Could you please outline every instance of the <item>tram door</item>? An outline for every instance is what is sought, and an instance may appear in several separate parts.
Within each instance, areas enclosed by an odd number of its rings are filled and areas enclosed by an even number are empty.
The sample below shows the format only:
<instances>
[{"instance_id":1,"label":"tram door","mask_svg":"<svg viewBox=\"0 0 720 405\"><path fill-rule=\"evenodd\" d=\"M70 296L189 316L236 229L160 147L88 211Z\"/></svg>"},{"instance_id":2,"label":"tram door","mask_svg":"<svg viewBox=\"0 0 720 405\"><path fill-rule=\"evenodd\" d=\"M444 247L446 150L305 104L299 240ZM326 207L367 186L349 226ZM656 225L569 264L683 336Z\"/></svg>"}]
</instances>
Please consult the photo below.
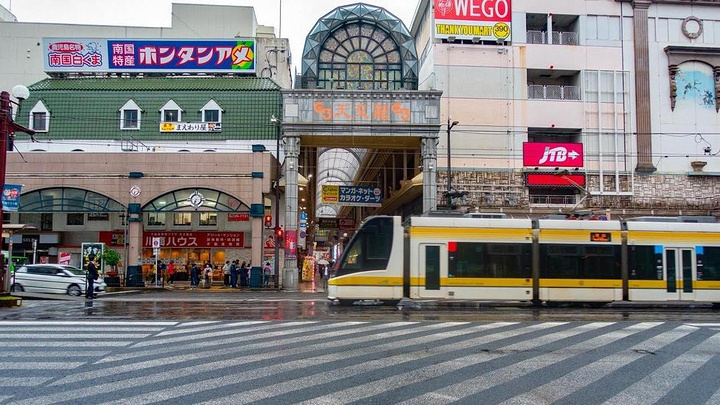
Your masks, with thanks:
<instances>
[{"instance_id":1,"label":"tram door","mask_svg":"<svg viewBox=\"0 0 720 405\"><path fill-rule=\"evenodd\" d=\"M442 280L447 278L447 249L444 244L421 244L419 251L420 255L419 260L420 276L418 279L418 294L420 298L440 298L445 297L445 290L442 286Z\"/></svg>"},{"instance_id":2,"label":"tram door","mask_svg":"<svg viewBox=\"0 0 720 405\"><path fill-rule=\"evenodd\" d=\"M694 248L665 248L665 272L667 283L667 298L679 300L695 300L695 295L693 285L693 281L696 276Z\"/></svg>"}]
</instances>

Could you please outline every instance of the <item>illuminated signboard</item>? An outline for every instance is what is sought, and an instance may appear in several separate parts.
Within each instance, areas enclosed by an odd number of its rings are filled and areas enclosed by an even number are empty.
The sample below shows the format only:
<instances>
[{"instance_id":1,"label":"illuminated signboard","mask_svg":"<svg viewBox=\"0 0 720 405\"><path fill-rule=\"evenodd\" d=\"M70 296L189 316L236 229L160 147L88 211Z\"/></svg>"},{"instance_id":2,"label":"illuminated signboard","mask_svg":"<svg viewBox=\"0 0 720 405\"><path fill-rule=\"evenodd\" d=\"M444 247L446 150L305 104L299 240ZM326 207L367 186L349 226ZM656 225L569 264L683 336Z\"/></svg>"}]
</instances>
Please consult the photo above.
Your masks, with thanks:
<instances>
[{"instance_id":1,"label":"illuminated signboard","mask_svg":"<svg viewBox=\"0 0 720 405\"><path fill-rule=\"evenodd\" d=\"M552 143L530 142L525 142L523 145L523 166L551 167L582 167L584 164L583 149L583 143Z\"/></svg>"},{"instance_id":2,"label":"illuminated signboard","mask_svg":"<svg viewBox=\"0 0 720 405\"><path fill-rule=\"evenodd\" d=\"M512 16L511 0L434 0L435 38L446 39L451 38L478 41L487 41L506 40L510 37Z\"/></svg>"},{"instance_id":3,"label":"illuminated signboard","mask_svg":"<svg viewBox=\"0 0 720 405\"><path fill-rule=\"evenodd\" d=\"M590 241L593 242L611 242L611 233L607 232L592 232L590 235Z\"/></svg>"},{"instance_id":4,"label":"illuminated signboard","mask_svg":"<svg viewBox=\"0 0 720 405\"><path fill-rule=\"evenodd\" d=\"M566 187L585 186L586 179L584 174L534 173L526 173L526 186L533 186L556 187Z\"/></svg>"},{"instance_id":5,"label":"illuminated signboard","mask_svg":"<svg viewBox=\"0 0 720 405\"><path fill-rule=\"evenodd\" d=\"M187 40L183 39L109 39L87 38L43 38L44 71L49 72L205 72L228 73L254 73L256 67L255 60L256 44L254 39Z\"/></svg>"},{"instance_id":6,"label":"illuminated signboard","mask_svg":"<svg viewBox=\"0 0 720 405\"><path fill-rule=\"evenodd\" d=\"M323 185L321 201L324 203L335 203L348 206L381 206L382 202L382 190L378 187L341 186L333 185Z\"/></svg>"}]
</instances>

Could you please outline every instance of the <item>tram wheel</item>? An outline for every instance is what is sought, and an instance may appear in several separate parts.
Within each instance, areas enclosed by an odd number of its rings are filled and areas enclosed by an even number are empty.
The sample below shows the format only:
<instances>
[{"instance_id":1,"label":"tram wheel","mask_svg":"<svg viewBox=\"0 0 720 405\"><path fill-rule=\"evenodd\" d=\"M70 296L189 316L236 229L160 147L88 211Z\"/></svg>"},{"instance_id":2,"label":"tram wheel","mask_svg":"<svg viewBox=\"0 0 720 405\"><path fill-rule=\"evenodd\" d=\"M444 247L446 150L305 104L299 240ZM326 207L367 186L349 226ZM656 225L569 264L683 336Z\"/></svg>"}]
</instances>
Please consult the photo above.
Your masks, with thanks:
<instances>
[{"instance_id":1,"label":"tram wheel","mask_svg":"<svg viewBox=\"0 0 720 405\"><path fill-rule=\"evenodd\" d=\"M341 299L338 300L338 305L340 306L347 307L351 306L354 304L355 300Z\"/></svg>"}]
</instances>

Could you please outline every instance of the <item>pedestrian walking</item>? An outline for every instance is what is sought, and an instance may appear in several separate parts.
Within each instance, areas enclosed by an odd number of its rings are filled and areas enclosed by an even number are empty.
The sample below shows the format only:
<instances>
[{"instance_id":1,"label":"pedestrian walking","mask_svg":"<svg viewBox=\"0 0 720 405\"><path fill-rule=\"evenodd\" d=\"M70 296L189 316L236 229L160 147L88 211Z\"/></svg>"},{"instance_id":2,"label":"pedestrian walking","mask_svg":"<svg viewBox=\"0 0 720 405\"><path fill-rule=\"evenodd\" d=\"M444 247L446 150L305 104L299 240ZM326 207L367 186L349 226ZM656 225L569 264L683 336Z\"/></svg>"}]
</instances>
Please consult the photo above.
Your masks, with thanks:
<instances>
[{"instance_id":1,"label":"pedestrian walking","mask_svg":"<svg viewBox=\"0 0 720 405\"><path fill-rule=\"evenodd\" d=\"M222 268L224 277L224 281L223 285L226 286L231 286L231 282L230 261L226 261Z\"/></svg>"},{"instance_id":2,"label":"pedestrian walking","mask_svg":"<svg viewBox=\"0 0 720 405\"><path fill-rule=\"evenodd\" d=\"M199 277L198 273L199 271L198 267L196 263L190 263L191 269L190 267L191 283L191 288L197 288L199 284Z\"/></svg>"},{"instance_id":3,"label":"pedestrian walking","mask_svg":"<svg viewBox=\"0 0 720 405\"><path fill-rule=\"evenodd\" d=\"M238 271L237 266L237 260L234 260L230 266L230 271L231 287L235 289L237 288Z\"/></svg>"},{"instance_id":4,"label":"pedestrian walking","mask_svg":"<svg viewBox=\"0 0 720 405\"><path fill-rule=\"evenodd\" d=\"M271 265L270 262L266 262L266 263L263 269L263 282L262 286L267 288L269 285L270 280L272 273L273 270Z\"/></svg>"},{"instance_id":5,"label":"pedestrian walking","mask_svg":"<svg viewBox=\"0 0 720 405\"><path fill-rule=\"evenodd\" d=\"M240 286L242 287L246 287L247 285L247 274L246 267L247 265L245 261L243 261L240 266L238 270L240 275Z\"/></svg>"},{"instance_id":6,"label":"pedestrian walking","mask_svg":"<svg viewBox=\"0 0 720 405\"><path fill-rule=\"evenodd\" d=\"M85 294L86 298L91 299L96 297L94 291L94 281L99 278L99 273L94 263L91 259L87 265L87 273L86 278L87 282L87 286Z\"/></svg>"},{"instance_id":7,"label":"pedestrian walking","mask_svg":"<svg viewBox=\"0 0 720 405\"><path fill-rule=\"evenodd\" d=\"M210 288L212 284L213 272L213 270L210 264L211 263L206 263L206 265L204 269L205 287L206 288Z\"/></svg>"},{"instance_id":8,"label":"pedestrian walking","mask_svg":"<svg viewBox=\"0 0 720 405\"><path fill-rule=\"evenodd\" d=\"M167 270L169 280L168 278L168 281L170 285L174 284L174 280L175 270L174 261L171 260L168 265Z\"/></svg>"}]
</instances>

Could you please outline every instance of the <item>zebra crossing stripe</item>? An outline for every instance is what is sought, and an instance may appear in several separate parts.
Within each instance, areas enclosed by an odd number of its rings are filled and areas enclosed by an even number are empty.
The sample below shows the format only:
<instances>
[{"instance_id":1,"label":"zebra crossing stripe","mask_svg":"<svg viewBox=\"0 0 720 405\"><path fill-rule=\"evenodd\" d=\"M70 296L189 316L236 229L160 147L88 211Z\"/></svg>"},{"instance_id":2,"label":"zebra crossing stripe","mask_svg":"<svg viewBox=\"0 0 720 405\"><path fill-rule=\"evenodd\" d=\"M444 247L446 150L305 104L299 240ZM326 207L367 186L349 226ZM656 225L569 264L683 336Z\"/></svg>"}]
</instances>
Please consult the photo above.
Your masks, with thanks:
<instances>
[{"instance_id":1,"label":"zebra crossing stripe","mask_svg":"<svg viewBox=\"0 0 720 405\"><path fill-rule=\"evenodd\" d=\"M683 328L676 328L652 337L620 353L614 354L580 368L552 381L506 401L502 405L510 405L519 403L526 404L532 404L537 403L538 398L542 398L543 403L552 403L588 385L598 379L610 374L643 356L659 351L668 344L692 332L693 331ZM613 342L639 331L635 328L626 328L604 336Z\"/></svg>"},{"instance_id":2,"label":"zebra crossing stripe","mask_svg":"<svg viewBox=\"0 0 720 405\"><path fill-rule=\"evenodd\" d=\"M691 374L706 363L715 355L713 351L720 347L720 334L716 334L683 354L679 357L665 364L642 379L608 400L605 404L614 405L631 403L654 403L661 399L666 393L682 382ZM656 384L659 380L663 384Z\"/></svg>"},{"instance_id":3,"label":"zebra crossing stripe","mask_svg":"<svg viewBox=\"0 0 720 405\"><path fill-rule=\"evenodd\" d=\"M75 350L73 351L55 350L49 351L41 350L14 350L10 351L6 351L2 354L9 358L17 357L22 358L35 357L50 358L54 357L67 358L100 357L108 355L112 351L85 350L79 351ZM4 344L1 341L0 345Z\"/></svg>"},{"instance_id":4,"label":"zebra crossing stripe","mask_svg":"<svg viewBox=\"0 0 720 405\"><path fill-rule=\"evenodd\" d=\"M147 322L141 321L0 321L0 326L69 326L95 327L100 326L174 326L180 323L174 321L170 322L156 321Z\"/></svg>"},{"instance_id":5,"label":"zebra crossing stripe","mask_svg":"<svg viewBox=\"0 0 720 405\"><path fill-rule=\"evenodd\" d=\"M168 328L164 326L160 327L108 327L102 326L98 327L90 326L83 326L82 328L74 327L24 327L16 327L8 328L7 332L17 333L24 332L40 333L41 332L50 332L54 333L61 332L88 333L105 332L105 333L114 332L130 332L134 333L147 332L151 333L155 332L159 332Z\"/></svg>"},{"instance_id":6,"label":"zebra crossing stripe","mask_svg":"<svg viewBox=\"0 0 720 405\"><path fill-rule=\"evenodd\" d=\"M226 328L234 328L244 326L263 324L266 324L270 321L248 321L244 322L238 322L225 324L207 323L200 323L200 325L193 325L193 328L183 324L182 328L178 328L171 330L166 330L156 335L157 336L169 336L186 334L216 331Z\"/></svg>"},{"instance_id":7,"label":"zebra crossing stripe","mask_svg":"<svg viewBox=\"0 0 720 405\"><path fill-rule=\"evenodd\" d=\"M396 389L423 380L429 379L473 365L487 362L499 358L516 351L533 349L555 341L611 325L613 323L602 323L598 322L556 332L505 346L493 352L470 353L460 361L453 359L440 363L435 363L431 365L403 373L393 375L378 381L372 381L362 385L358 385L311 400L303 403L310 404L317 400L321 403L343 403L347 398L364 399L391 389ZM458 389L467 388L476 392L475 384L483 384L484 375L480 378L461 383L439 392L440 395L457 396ZM421 398L419 403L435 403L437 398ZM492 383L492 378L487 379Z\"/></svg>"},{"instance_id":8,"label":"zebra crossing stripe","mask_svg":"<svg viewBox=\"0 0 720 405\"><path fill-rule=\"evenodd\" d=\"M74 369L85 364L84 362L0 362L0 369L5 370L55 370Z\"/></svg>"},{"instance_id":9,"label":"zebra crossing stripe","mask_svg":"<svg viewBox=\"0 0 720 405\"><path fill-rule=\"evenodd\" d=\"M296 341L296 336L286 339L266 342L262 344L247 346L245 351L254 354L233 358L240 350L236 350L232 353L224 352L232 358L227 360L205 363L193 366L177 369L172 373L164 373L125 379L111 383L94 385L90 387L67 391L34 399L33 403L39 404L75 400L95 395L103 394L127 388L136 388L148 384L155 384L165 381L174 379L176 375L192 375L245 364L260 360L275 359L280 359L279 364L289 356L298 355L306 352L305 348L299 348L276 351L268 354L263 353L257 354L259 348L271 347L275 344ZM142 362L126 366L100 370L72 375L63 380L54 382L52 386L60 385L92 378L115 375L151 367L147 362ZM361 338L370 341L392 338L405 334L412 333L413 329L403 329L398 331L375 334ZM370 331L387 328L389 326L416 326L417 322L397 322L390 324L371 325L352 329L358 331ZM163 365L167 363L167 357L153 362L152 366ZM327 338L336 337L333 333L312 336L314 340L323 335ZM197 359L194 355L185 355L182 361ZM226 384L231 385L237 383L238 379L234 378ZM203 353L200 360L208 356L214 356L214 354ZM176 391L183 387L178 387L170 391ZM311 326L318 330L317 325Z\"/></svg>"},{"instance_id":10,"label":"zebra crossing stripe","mask_svg":"<svg viewBox=\"0 0 720 405\"><path fill-rule=\"evenodd\" d=\"M100 339L143 339L152 335L145 333L97 333L87 334L82 331L82 333L54 333L50 335L39 333L0 333L0 341L8 339L10 340L25 339L48 339L50 338L54 340L77 339L85 335L93 340Z\"/></svg>"},{"instance_id":11,"label":"zebra crossing stripe","mask_svg":"<svg viewBox=\"0 0 720 405\"><path fill-rule=\"evenodd\" d=\"M436 346L433 351L420 354L413 352L400 354L364 362L341 368L335 367L329 371L280 382L269 387L265 387L249 390L245 390L240 394L223 397L207 402L217 404L226 403L240 404L255 401L305 388L323 384L328 381L336 381L362 373L386 367L388 362L396 364L434 355L437 350L445 350L445 346ZM473 326L462 330L442 331L426 336L403 340L400 348L423 343L431 343L452 337L458 337L504 327L518 325L513 322L496 322L496 323ZM392 342L353 350L351 356L341 351L313 358L313 364L317 365L355 358L387 350L393 350L398 348L398 343ZM520 329L515 329L516 332L492 334L459 342L451 349L460 350L488 341L498 340L502 337L521 334ZM267 368L263 370L254 370L248 377L262 378L271 376L277 373L277 369ZM304 359L286 365L291 366L295 364L299 367L303 367ZM328 346L325 350L334 350L333 346ZM245 377L238 374L239 379ZM534 326L531 330L537 330Z\"/></svg>"},{"instance_id":12,"label":"zebra crossing stripe","mask_svg":"<svg viewBox=\"0 0 720 405\"><path fill-rule=\"evenodd\" d=\"M113 403L118 404L129 401L135 404L152 403L157 394L164 398L171 399L204 391L221 389L236 382L271 377L284 371L299 369L308 365L308 359L297 360L285 362L204 381L201 385L190 385L165 389L157 392L130 397ZM312 366L343 360L349 361L362 355L380 353L385 350L394 350L420 343L428 343L441 338L433 334L410 339L396 339L401 335L409 333L405 331L398 336L384 336L380 339L359 338L368 341L380 340L386 342L378 345L353 349L351 353L335 348L337 342L329 342L321 350L325 351L335 349L334 353L312 358ZM245 390L240 394L226 397L211 401L210 403L226 403L240 404L250 402L268 396L263 395L263 391L274 391L279 387L287 386L287 380L277 384L257 390ZM508 323L501 323L481 325L466 331L442 332L449 324L442 324L429 324L421 325L422 330L438 330L442 338L506 326ZM332 375L326 376L319 374L314 374L308 384L317 383L322 383L346 376L353 373L345 369L333 369ZM358 373L371 367L381 367L387 363L387 356L373 363L356 364L352 366L361 369ZM414 352L405 354L405 361L417 358L420 354ZM528 328L535 330L547 328L551 326L534 325ZM300 353L284 353L283 358L292 358ZM265 356L259 355L254 360L261 359ZM387 335L390 333L383 333L377 335ZM390 337L396 338L389 341Z\"/></svg>"},{"instance_id":13,"label":"zebra crossing stripe","mask_svg":"<svg viewBox=\"0 0 720 405\"><path fill-rule=\"evenodd\" d=\"M158 338L137 343L132 348L138 348L152 346L154 347L160 345L174 344L181 342L204 340L212 338L216 338L222 336L232 335L248 331L252 331L252 329L245 329L245 327L249 327L257 324L256 322L248 325L243 324L236 326L232 329L228 330L224 328L221 330L217 330L210 332L192 334L185 336L180 336L165 338ZM315 322L292 322L291 325L308 326L318 324Z\"/></svg>"},{"instance_id":14,"label":"zebra crossing stripe","mask_svg":"<svg viewBox=\"0 0 720 405\"><path fill-rule=\"evenodd\" d=\"M16 387L27 387L40 386L48 381L52 380L52 377L5 377L0 379L0 387L5 387L9 388ZM0 395L0 402L3 402L3 397ZM12 397L4 397L5 400Z\"/></svg>"},{"instance_id":15,"label":"zebra crossing stripe","mask_svg":"<svg viewBox=\"0 0 720 405\"><path fill-rule=\"evenodd\" d=\"M5 341L0 344L6 348L26 348L35 347L39 348L52 347L60 347L64 348L71 347L88 347L88 341L91 337L91 335L82 340L74 341L64 341L60 342L56 341L27 341L17 340ZM134 341L93 341L92 346L96 348L99 347L109 347L128 346L134 343Z\"/></svg>"},{"instance_id":16,"label":"zebra crossing stripe","mask_svg":"<svg viewBox=\"0 0 720 405\"><path fill-rule=\"evenodd\" d=\"M199 349L207 345L205 341L199 341L190 336L183 339L185 340L173 341L172 345L156 343L144 349L137 350L137 344L131 346L136 350L116 354L99 360L98 363L103 363L124 361L136 358L145 358L149 355L174 355L180 352L195 350ZM299 325L305 325L305 322L289 322L287 323L269 323L252 325L235 332L238 335L243 335L224 339L216 339L212 342L218 345L231 344L236 344L248 339L247 335L253 336L258 333L265 332L272 330L287 328L288 326ZM178 342L187 342L179 346Z\"/></svg>"}]
</instances>

